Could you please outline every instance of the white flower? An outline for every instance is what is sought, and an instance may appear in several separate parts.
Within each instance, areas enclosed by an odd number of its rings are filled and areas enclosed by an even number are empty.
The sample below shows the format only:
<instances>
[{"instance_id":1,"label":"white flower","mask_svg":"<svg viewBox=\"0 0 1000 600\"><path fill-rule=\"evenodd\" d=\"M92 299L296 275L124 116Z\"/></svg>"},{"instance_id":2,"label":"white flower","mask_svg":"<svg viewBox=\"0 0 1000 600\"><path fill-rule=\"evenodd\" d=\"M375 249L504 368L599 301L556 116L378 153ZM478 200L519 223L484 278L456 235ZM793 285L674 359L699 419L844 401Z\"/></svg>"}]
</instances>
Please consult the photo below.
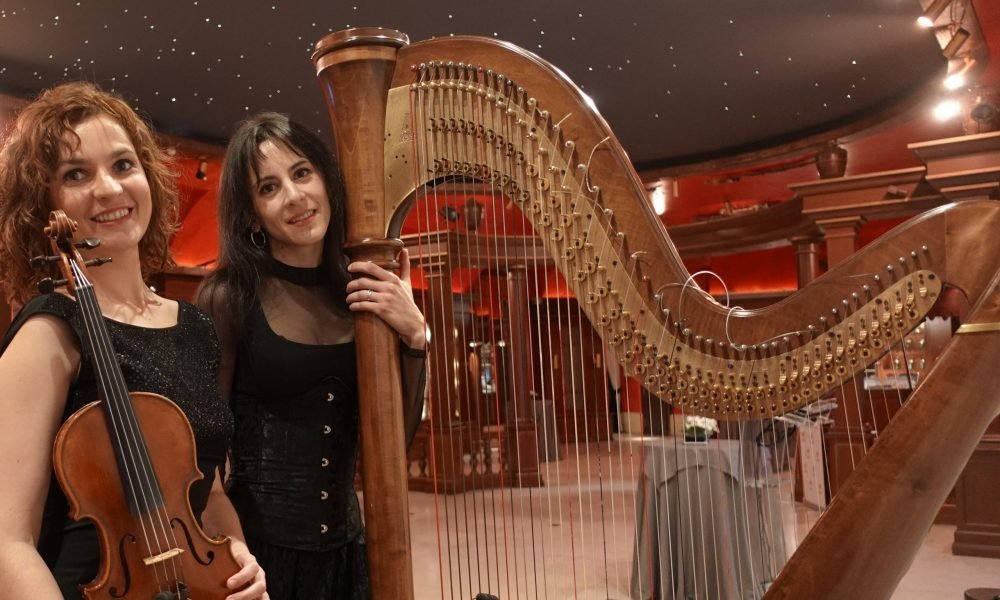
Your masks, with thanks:
<instances>
[{"instance_id":1,"label":"white flower","mask_svg":"<svg viewBox=\"0 0 1000 600\"><path fill-rule=\"evenodd\" d=\"M719 430L717 421L711 418L700 416L686 416L684 419L684 425L685 431L703 431L707 433L715 433Z\"/></svg>"}]
</instances>

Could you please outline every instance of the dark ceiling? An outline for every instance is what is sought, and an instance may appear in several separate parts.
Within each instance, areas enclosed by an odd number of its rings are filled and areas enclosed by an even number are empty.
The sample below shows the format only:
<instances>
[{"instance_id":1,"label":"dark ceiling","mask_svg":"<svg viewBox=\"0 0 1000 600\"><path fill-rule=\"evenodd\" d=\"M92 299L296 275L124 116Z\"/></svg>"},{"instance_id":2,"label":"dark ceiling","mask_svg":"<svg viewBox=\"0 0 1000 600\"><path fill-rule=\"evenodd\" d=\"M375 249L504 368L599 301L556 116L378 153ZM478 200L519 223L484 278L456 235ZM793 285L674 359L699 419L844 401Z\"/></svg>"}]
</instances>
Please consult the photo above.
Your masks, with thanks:
<instances>
[{"instance_id":1,"label":"dark ceiling","mask_svg":"<svg viewBox=\"0 0 1000 600\"><path fill-rule=\"evenodd\" d=\"M238 121L263 109L285 112L327 134L326 113L309 58L312 44L326 33L354 26L396 27L415 40L452 34L472 34L501 38L534 51L565 71L595 102L639 168L687 164L773 146L859 122L907 99L943 73L946 64L934 34L913 25L922 8L917 0L704 0L696 3L673 0L513 0L502 3L442 1L429 2L313 0L130 2L102 0L1 0L0 5L0 91L22 98L67 79L88 79L119 91L150 117L162 132L222 144Z\"/></svg>"}]
</instances>

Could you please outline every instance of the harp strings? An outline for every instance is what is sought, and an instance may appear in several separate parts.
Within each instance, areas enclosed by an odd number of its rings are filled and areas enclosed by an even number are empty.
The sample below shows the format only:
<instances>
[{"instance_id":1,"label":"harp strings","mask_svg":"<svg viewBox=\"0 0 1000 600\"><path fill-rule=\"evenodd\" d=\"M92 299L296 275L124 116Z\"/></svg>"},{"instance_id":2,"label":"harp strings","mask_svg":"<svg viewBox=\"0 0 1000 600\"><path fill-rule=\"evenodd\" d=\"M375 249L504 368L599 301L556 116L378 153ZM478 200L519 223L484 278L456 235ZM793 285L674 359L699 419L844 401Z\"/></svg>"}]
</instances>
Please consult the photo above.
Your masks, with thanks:
<instances>
[{"instance_id":1,"label":"harp strings","mask_svg":"<svg viewBox=\"0 0 1000 600\"><path fill-rule=\"evenodd\" d=\"M581 294L579 307L567 298L535 304L531 352L560 357L559 371L517 372L510 383L515 388L530 387L542 395L544 411L522 415L523 405L509 398L505 407L496 394L483 413L483 402L468 401L456 387L435 382L435 400L452 408L450 416L435 405L430 409L440 428L456 414L461 422L511 423L531 419L546 432L551 426L569 450L571 461L554 461L543 466L544 487L519 489L511 477L521 475L515 466L525 462L521 446L497 426L485 433L467 428L458 447L446 444L448 466L460 464L474 473L458 478L458 494L435 499L444 531L439 531L442 572L448 571L449 583L442 582L442 597L473 595L482 591L502 591L512 597L545 597L556 571L566 572L566 559L556 547L570 547L570 567L579 589L599 586L620 589L628 576L628 557L610 556L624 548L639 553L639 540L631 534L637 517L634 493L649 446L633 438L588 445L593 425L599 421L610 431L611 413L589 414L595 407L574 386L597 351L596 334L579 313L588 299ZM512 123L512 111L471 84L489 78L468 68L454 76L462 85L421 88L412 98L417 129L428 128L430 134L417 136L423 149L415 163L423 181L433 182L421 191L425 223L433 223L451 194L442 194L434 184L451 177L462 199L479 195L488 201L489 232L477 229L460 238L472 265L488 265L489 273L509 272L520 265L499 265L490 258L512 256L504 208L520 190L508 183L527 180L530 169L544 171L553 164L542 143ZM736 496L718 497L698 482L684 489L687 524L663 523L648 504L650 536L663 529L694 529L681 545L666 535L670 569L676 564L675 555L700 564L698 592L719 588L726 572L740 579L747 568L754 580L761 580L762 570L774 570L784 540L768 540L760 534L768 522L780 522L786 506L773 506L741 482ZM568 278L585 269L619 269L629 281L641 281L646 265L641 254L612 265L623 252L613 226L614 218L586 196L557 186L539 189L524 207L550 220L565 219L563 229L534 229L534 235L573 235L584 242L574 249L579 262L570 263L567 256L553 256ZM737 465L739 481L766 488L791 485L760 460L759 442L776 439L785 422L769 417L750 421L735 437L755 455ZM731 565L704 550L718 531L710 521L707 529L693 526L722 502L747 516L739 536L742 549ZM754 381L765 362L780 353L775 349L749 350L730 337L729 323L738 307L726 311L726 341L738 363L731 377L735 381ZM488 340L493 348L516 337L509 321L499 327L457 326L461 351ZM681 365L668 326L655 330L657 346L667 349L665 365ZM680 286L674 321L685 324L684 296L693 293L692 278ZM839 385L841 395L862 398L874 409L874 398L845 379ZM498 278L480 278L491 307L505 296L493 285ZM675 437L675 471L695 468ZM581 555L596 547L606 553L600 568L583 560ZM848 436L856 435L865 421L859 404L848 417L859 425L848 429ZM544 286L539 268L526 268L536 296ZM620 306L633 304L638 287L624 286ZM647 375L658 385L673 385L663 372L651 368ZM573 331L576 339L545 339L545 331ZM638 404L629 386L623 386L619 404ZM452 282L440 276L433 280L441 297ZM544 254L531 245L530 264L544 264ZM495 353L496 362L510 364L510 348ZM564 385L565 407L559 411L555 396ZM443 320L448 306L438 303L432 314ZM657 401L654 409L661 422L670 417ZM627 339L612 348L626 352L634 346ZM789 444L782 444L783 463L791 462ZM635 327L616 333L635 336L646 333ZM463 360L456 378L467 378L468 366ZM608 407L607 385L600 385L598 393ZM466 388L468 400L483 395ZM434 373L449 372L447 366L435 365ZM471 126L479 126L478 136L467 134ZM477 478L474 471L485 468L490 471ZM613 286L610 274L600 286ZM486 485L495 472L497 485ZM507 304L524 299L506 296ZM798 539L795 530L782 537ZM711 463L706 467L718 470L722 465ZM490 462L495 450L500 463Z\"/></svg>"}]
</instances>

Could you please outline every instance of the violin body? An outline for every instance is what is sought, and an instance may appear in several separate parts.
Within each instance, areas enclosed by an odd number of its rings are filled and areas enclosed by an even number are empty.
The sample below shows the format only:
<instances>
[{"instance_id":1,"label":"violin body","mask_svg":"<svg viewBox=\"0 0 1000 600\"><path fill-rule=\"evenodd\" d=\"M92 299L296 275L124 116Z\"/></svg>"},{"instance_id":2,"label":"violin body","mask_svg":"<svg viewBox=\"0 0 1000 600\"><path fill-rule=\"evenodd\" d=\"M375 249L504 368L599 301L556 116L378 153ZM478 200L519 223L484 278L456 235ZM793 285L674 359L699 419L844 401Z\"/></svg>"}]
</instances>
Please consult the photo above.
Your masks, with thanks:
<instances>
[{"instance_id":1,"label":"violin body","mask_svg":"<svg viewBox=\"0 0 1000 600\"><path fill-rule=\"evenodd\" d=\"M203 477L197 466L194 437L189 422L178 406L166 398L152 393L132 392L129 396L147 448L155 479L172 484L162 487L162 501L153 502L155 510L137 512L127 499L128 492L122 480L105 414L100 402L90 403L69 417L57 433L53 449L54 470L69 503L71 517L75 519L89 518L95 523L102 548L102 561L97 577L82 590L86 599L177 600L188 597L199 600L221 600L230 594L225 581L240 569L231 552L229 538L209 538L194 518L188 498L190 485Z\"/></svg>"}]
</instances>

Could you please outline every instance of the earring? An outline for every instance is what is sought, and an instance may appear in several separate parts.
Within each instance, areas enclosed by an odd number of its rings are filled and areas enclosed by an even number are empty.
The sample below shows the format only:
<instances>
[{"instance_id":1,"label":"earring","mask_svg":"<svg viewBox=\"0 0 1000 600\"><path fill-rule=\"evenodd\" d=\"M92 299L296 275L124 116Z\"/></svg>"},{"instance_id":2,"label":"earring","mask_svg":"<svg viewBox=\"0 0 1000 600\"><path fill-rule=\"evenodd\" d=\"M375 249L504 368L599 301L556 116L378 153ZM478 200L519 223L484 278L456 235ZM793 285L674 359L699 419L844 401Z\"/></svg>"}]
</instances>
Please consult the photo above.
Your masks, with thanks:
<instances>
[{"instance_id":1,"label":"earring","mask_svg":"<svg viewBox=\"0 0 1000 600\"><path fill-rule=\"evenodd\" d=\"M257 228L259 229L251 229L249 236L252 245L260 250L264 250L266 246L266 235L263 229Z\"/></svg>"}]
</instances>

